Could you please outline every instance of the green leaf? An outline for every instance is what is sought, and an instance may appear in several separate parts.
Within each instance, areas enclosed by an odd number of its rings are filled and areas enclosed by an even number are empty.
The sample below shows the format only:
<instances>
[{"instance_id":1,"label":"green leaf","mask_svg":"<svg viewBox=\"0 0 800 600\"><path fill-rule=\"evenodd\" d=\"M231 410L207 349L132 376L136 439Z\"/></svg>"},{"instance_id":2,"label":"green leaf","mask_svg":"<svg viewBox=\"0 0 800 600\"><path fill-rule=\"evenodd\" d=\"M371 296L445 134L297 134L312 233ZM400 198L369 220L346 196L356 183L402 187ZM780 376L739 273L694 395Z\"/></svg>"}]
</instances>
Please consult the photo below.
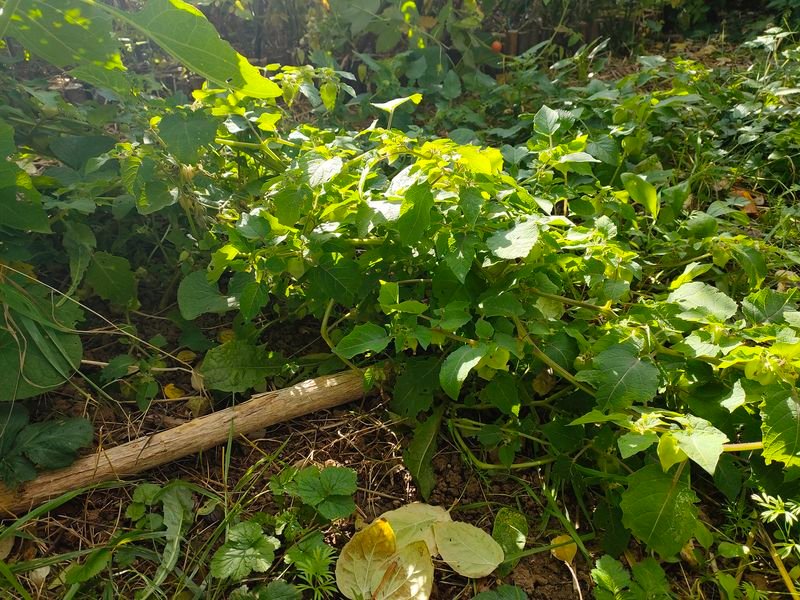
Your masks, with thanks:
<instances>
[{"instance_id":1,"label":"green leaf","mask_svg":"<svg viewBox=\"0 0 800 600\"><path fill-rule=\"evenodd\" d=\"M734 258L747 275L751 288L755 288L761 285L768 273L766 264L763 253L758 251L755 247L738 245L730 247Z\"/></svg>"},{"instance_id":2,"label":"green leaf","mask_svg":"<svg viewBox=\"0 0 800 600\"><path fill-rule=\"evenodd\" d=\"M255 346L245 341L236 339L227 342L208 351L199 369L199 373L203 376L204 385L211 389L229 392L244 392L263 383L265 378L278 375L282 369L284 361L268 352L261 346Z\"/></svg>"},{"instance_id":3,"label":"green leaf","mask_svg":"<svg viewBox=\"0 0 800 600\"><path fill-rule=\"evenodd\" d=\"M401 208L401 216L396 220L400 241L404 244L410 245L420 241L430 225L430 217L434 202L432 191L427 184L416 184L407 189Z\"/></svg>"},{"instance_id":4,"label":"green leaf","mask_svg":"<svg viewBox=\"0 0 800 600\"><path fill-rule=\"evenodd\" d=\"M269 301L269 291L267 285L263 282L256 281L253 273L247 273L241 272L234 275L229 284L228 291L229 295L238 300L239 309L243 318L248 321L253 319Z\"/></svg>"},{"instance_id":5,"label":"green leaf","mask_svg":"<svg viewBox=\"0 0 800 600\"><path fill-rule=\"evenodd\" d=\"M660 466L651 464L628 476L628 487L622 495L620 506L623 513L623 524L652 550L664 557L669 557L677 554L688 540L692 537L698 522L697 496L688 484L688 469L679 470L674 474L664 473Z\"/></svg>"},{"instance_id":6,"label":"green leaf","mask_svg":"<svg viewBox=\"0 0 800 600\"><path fill-rule=\"evenodd\" d=\"M368 352L381 352L387 347L391 339L384 328L374 323L365 323L357 326L337 344L335 350L337 354L347 359L353 358L354 356Z\"/></svg>"},{"instance_id":7,"label":"green leaf","mask_svg":"<svg viewBox=\"0 0 800 600\"><path fill-rule=\"evenodd\" d=\"M30 232L47 233L51 232L48 216L42 206L40 194L33 187L29 176L14 164L0 159L0 214L2 218L0 226Z\"/></svg>"},{"instance_id":8,"label":"green leaf","mask_svg":"<svg viewBox=\"0 0 800 600\"><path fill-rule=\"evenodd\" d=\"M776 385L766 389L763 397L763 401L759 406L762 419L762 436L764 447L762 455L767 464L777 461L784 463L786 467L800 466L800 405L794 389Z\"/></svg>"},{"instance_id":9,"label":"green leaf","mask_svg":"<svg viewBox=\"0 0 800 600\"><path fill-rule=\"evenodd\" d=\"M487 244L491 252L496 256L500 258L510 260L527 257L533 247L538 242L539 232L538 225L532 221L526 221L517 224L509 230L497 232L487 239Z\"/></svg>"},{"instance_id":10,"label":"green leaf","mask_svg":"<svg viewBox=\"0 0 800 600\"><path fill-rule=\"evenodd\" d=\"M188 113L173 113L162 118L158 126L159 135L166 145L168 151L182 163L193 164L198 161L201 148L214 142L217 126L216 120L199 111Z\"/></svg>"},{"instance_id":11,"label":"green leaf","mask_svg":"<svg viewBox=\"0 0 800 600\"><path fill-rule=\"evenodd\" d=\"M65 296L70 296L80 283L90 263L93 251L97 244L95 236L90 227L83 223L74 223L67 220L64 224L66 229L62 241L69 257L69 263L71 282L70 288L65 292Z\"/></svg>"},{"instance_id":12,"label":"green leaf","mask_svg":"<svg viewBox=\"0 0 800 600\"><path fill-rule=\"evenodd\" d=\"M776 292L770 289L765 288L747 296L742 303L742 313L749 322L756 325L767 323L781 323L785 322L784 314L787 310L791 311L795 309L796 303L794 299L796 294L794 290L787 293Z\"/></svg>"},{"instance_id":13,"label":"green leaf","mask_svg":"<svg viewBox=\"0 0 800 600\"><path fill-rule=\"evenodd\" d=\"M428 419L416 426L413 438L403 453L403 462L414 478L421 496L427 501L435 485L435 478L432 466L432 461L437 449L437 440L443 414L444 406L439 406Z\"/></svg>"},{"instance_id":14,"label":"green leaf","mask_svg":"<svg viewBox=\"0 0 800 600\"><path fill-rule=\"evenodd\" d=\"M205 271L195 271L186 276L181 282L178 288L177 295L178 304L182 317L187 320L193 320L204 313L216 313L220 314L237 308L237 301L235 297L221 294L216 285L209 282Z\"/></svg>"},{"instance_id":15,"label":"green leaf","mask_svg":"<svg viewBox=\"0 0 800 600\"><path fill-rule=\"evenodd\" d=\"M393 113L397 107L410 101L414 104L419 104L423 97L421 93L416 93L409 96L397 98L383 103L371 103L372 106L389 113Z\"/></svg>"},{"instance_id":16,"label":"green leaf","mask_svg":"<svg viewBox=\"0 0 800 600\"><path fill-rule=\"evenodd\" d=\"M534 118L534 131L545 136L551 136L557 131L560 125L560 116L558 112L550 108L546 105L542 105L535 115Z\"/></svg>"},{"instance_id":17,"label":"green leaf","mask_svg":"<svg viewBox=\"0 0 800 600\"><path fill-rule=\"evenodd\" d=\"M448 100L452 100L460 96L462 92L461 82L460 79L455 71L450 69L445 76L442 87L442 96Z\"/></svg>"},{"instance_id":18,"label":"green leaf","mask_svg":"<svg viewBox=\"0 0 800 600\"><path fill-rule=\"evenodd\" d=\"M64 573L64 580L67 585L72 585L88 581L101 573L108 565L112 557L112 551L107 548L99 548L92 551L86 558L82 564L74 563L67 568Z\"/></svg>"},{"instance_id":19,"label":"green leaf","mask_svg":"<svg viewBox=\"0 0 800 600\"><path fill-rule=\"evenodd\" d=\"M438 359L434 358L427 358L415 357L408 360L405 364L403 370L396 378L390 401L391 409L402 416L414 418L421 412L429 410L433 402L434 395L440 388L438 375L440 366Z\"/></svg>"},{"instance_id":20,"label":"green leaf","mask_svg":"<svg viewBox=\"0 0 800 600\"><path fill-rule=\"evenodd\" d=\"M12 16L8 33L19 41L27 50L58 67L84 63L95 63L110 68L122 68L117 46L113 36L114 28L108 15L98 6L78 0L21 0Z\"/></svg>"},{"instance_id":21,"label":"green leaf","mask_svg":"<svg viewBox=\"0 0 800 600\"><path fill-rule=\"evenodd\" d=\"M49 142L50 148L58 159L67 165L77 170L84 168L90 159L101 155L113 149L116 143L116 139L108 136L100 135L78 136L66 135L54 138Z\"/></svg>"},{"instance_id":22,"label":"green leaf","mask_svg":"<svg viewBox=\"0 0 800 600\"><path fill-rule=\"evenodd\" d=\"M281 88L265 77L227 42L222 40L214 27L198 9L181 0L148 0L141 11L134 13L123 12L104 5L104 9L134 26L158 44L164 50L191 70L222 87L233 89L253 98L274 98L282 95Z\"/></svg>"},{"instance_id":23,"label":"green leaf","mask_svg":"<svg viewBox=\"0 0 800 600\"><path fill-rule=\"evenodd\" d=\"M332 299L346 306L350 306L361 283L361 275L356 262L337 254L326 254L320 260L318 265L309 269L307 277L311 286L309 293L317 298Z\"/></svg>"},{"instance_id":24,"label":"green leaf","mask_svg":"<svg viewBox=\"0 0 800 600\"><path fill-rule=\"evenodd\" d=\"M337 156L326 160L321 158L313 159L308 162L306 171L308 178L308 184L313 188L318 187L329 181L334 177L340 173L343 167L343 162L341 158Z\"/></svg>"},{"instance_id":25,"label":"green leaf","mask_svg":"<svg viewBox=\"0 0 800 600\"><path fill-rule=\"evenodd\" d=\"M605 555L597 560L595 568L591 570L591 576L599 591L608 592L610 595L602 597L614 600L623 598L622 594L630 584L631 576L619 561L608 555Z\"/></svg>"},{"instance_id":26,"label":"green leaf","mask_svg":"<svg viewBox=\"0 0 800 600\"><path fill-rule=\"evenodd\" d=\"M621 457L626 459L642 451L647 449L654 444L658 442L659 438L657 434L652 432L644 433L628 432L618 438L618 445Z\"/></svg>"},{"instance_id":27,"label":"green leaf","mask_svg":"<svg viewBox=\"0 0 800 600\"><path fill-rule=\"evenodd\" d=\"M707 421L691 415L686 414L684 428L670 433L675 439L679 448L692 460L713 476L719 458L723 451L722 445L730 441L726 435Z\"/></svg>"},{"instance_id":28,"label":"green leaf","mask_svg":"<svg viewBox=\"0 0 800 600\"><path fill-rule=\"evenodd\" d=\"M442 389L454 400L458 400L461 388L463 384L470 372L488 352L489 348L484 344L480 344L476 346L465 345L459 348L447 356L440 370L439 379Z\"/></svg>"},{"instance_id":29,"label":"green leaf","mask_svg":"<svg viewBox=\"0 0 800 600\"><path fill-rule=\"evenodd\" d=\"M516 377L508 373L499 372L479 394L481 401L490 403L496 407L504 414L509 415L519 416L520 405L519 392Z\"/></svg>"},{"instance_id":30,"label":"green leaf","mask_svg":"<svg viewBox=\"0 0 800 600\"><path fill-rule=\"evenodd\" d=\"M328 467L321 470L315 467L309 467L299 471L295 477L295 488L296 493L304 503L315 508L324 517L330 520L347 517L356 509L352 497L357 488L356 473L351 469L339 467Z\"/></svg>"},{"instance_id":31,"label":"green leaf","mask_svg":"<svg viewBox=\"0 0 800 600\"><path fill-rule=\"evenodd\" d=\"M624 173L620 176L626 190L634 201L644 206L647 211L653 218L657 218L660 209L657 193L655 187L639 175L632 173Z\"/></svg>"},{"instance_id":32,"label":"green leaf","mask_svg":"<svg viewBox=\"0 0 800 600\"><path fill-rule=\"evenodd\" d=\"M724 321L730 318L736 313L738 306L734 300L715 288L705 283L699 282L691 282L683 285L668 296L667 302L678 304L684 310L679 316L684 319L694 321L705 321L710 318L717 321Z\"/></svg>"},{"instance_id":33,"label":"green leaf","mask_svg":"<svg viewBox=\"0 0 800 600\"><path fill-rule=\"evenodd\" d=\"M256 522L248 521L233 526L229 529L226 542L213 555L210 566L211 576L222 579L228 578L238 582L254 571L262 573L268 570L274 559L274 552L280 545L277 539L265 536L260 525Z\"/></svg>"},{"instance_id":34,"label":"green leaf","mask_svg":"<svg viewBox=\"0 0 800 600\"><path fill-rule=\"evenodd\" d=\"M69 465L75 460L78 449L90 445L93 439L93 429L89 421L81 418L74 418L61 421L47 421L29 425L18 434L16 444L22 453L28 457L33 463L43 468L50 469L61 468Z\"/></svg>"},{"instance_id":35,"label":"green leaf","mask_svg":"<svg viewBox=\"0 0 800 600\"><path fill-rule=\"evenodd\" d=\"M492 532L492 536L502 549L507 559L524 550L529 530L527 518L521 513L511 508L503 507L496 514ZM515 558L513 561L507 562L500 566L499 575L509 574L520 560Z\"/></svg>"},{"instance_id":36,"label":"green leaf","mask_svg":"<svg viewBox=\"0 0 800 600\"><path fill-rule=\"evenodd\" d=\"M137 281L129 262L126 258L110 254L102 251L94 252L91 263L86 272L86 281L100 297L118 306L127 308L138 306L137 293Z\"/></svg>"},{"instance_id":37,"label":"green leaf","mask_svg":"<svg viewBox=\"0 0 800 600\"><path fill-rule=\"evenodd\" d=\"M648 361L642 360L637 357L634 349L629 346L616 346L602 352L595 357L593 363L595 370L596 378L594 382L597 387L596 396L598 407L602 410L618 410L625 409L635 404L645 404L654 398L658 389L659 377L658 369Z\"/></svg>"},{"instance_id":38,"label":"green leaf","mask_svg":"<svg viewBox=\"0 0 800 600\"><path fill-rule=\"evenodd\" d=\"M10 155L15 153L17 149L14 134L14 127L1 119L0 120L0 159L4 159Z\"/></svg>"},{"instance_id":39,"label":"green leaf","mask_svg":"<svg viewBox=\"0 0 800 600\"><path fill-rule=\"evenodd\" d=\"M664 571L654 557L646 557L641 561L632 565L631 567L633 574L634 580L631 586L631 591L639 598L646 600L668 600L674 597L671 591L671 587Z\"/></svg>"}]
</instances>

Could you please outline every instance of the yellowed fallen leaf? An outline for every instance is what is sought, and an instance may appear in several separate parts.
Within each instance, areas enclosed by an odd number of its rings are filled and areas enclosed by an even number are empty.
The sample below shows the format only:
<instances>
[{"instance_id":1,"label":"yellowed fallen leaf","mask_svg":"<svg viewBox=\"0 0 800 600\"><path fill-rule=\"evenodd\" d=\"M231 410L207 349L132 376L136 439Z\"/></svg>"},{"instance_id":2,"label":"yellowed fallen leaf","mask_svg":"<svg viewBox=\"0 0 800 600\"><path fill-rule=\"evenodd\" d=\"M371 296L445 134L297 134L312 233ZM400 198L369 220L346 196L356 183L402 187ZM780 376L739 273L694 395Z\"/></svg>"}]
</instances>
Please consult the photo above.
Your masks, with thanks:
<instances>
[{"instance_id":1,"label":"yellowed fallen leaf","mask_svg":"<svg viewBox=\"0 0 800 600\"><path fill-rule=\"evenodd\" d=\"M433 565L427 544L423 541L419 540L400 549L396 555L390 560L378 585L373 592L371 598L378 600L428 600L432 590L433 578Z\"/></svg>"},{"instance_id":2,"label":"yellowed fallen leaf","mask_svg":"<svg viewBox=\"0 0 800 600\"><path fill-rule=\"evenodd\" d=\"M196 353L190 350L181 350L176 356L177 359L185 363L192 363L197 357Z\"/></svg>"},{"instance_id":3,"label":"yellowed fallen leaf","mask_svg":"<svg viewBox=\"0 0 800 600\"><path fill-rule=\"evenodd\" d=\"M201 396L193 396L187 399L186 405L195 419L208 413L211 407L208 398Z\"/></svg>"},{"instance_id":4,"label":"yellowed fallen leaf","mask_svg":"<svg viewBox=\"0 0 800 600\"><path fill-rule=\"evenodd\" d=\"M571 542L572 538L570 535L561 535L551 539L551 544L565 544L551 550L551 554L556 558L568 564L572 564L577 552L577 547L575 543Z\"/></svg>"},{"instance_id":5,"label":"yellowed fallen leaf","mask_svg":"<svg viewBox=\"0 0 800 600\"><path fill-rule=\"evenodd\" d=\"M9 536L0 540L0 560L5 560L9 555L14 544L14 536Z\"/></svg>"},{"instance_id":6,"label":"yellowed fallen leaf","mask_svg":"<svg viewBox=\"0 0 800 600\"><path fill-rule=\"evenodd\" d=\"M396 537L389 523L382 519L378 519L361 531L356 533L343 548L336 564L336 582L342 594L351 600L355 600L359 598L372 598L373 592L384 578L389 561L396 551Z\"/></svg>"},{"instance_id":7,"label":"yellowed fallen leaf","mask_svg":"<svg viewBox=\"0 0 800 600\"><path fill-rule=\"evenodd\" d=\"M185 391L173 383L168 383L164 388L164 394L166 398L170 399L174 399L181 398L185 396Z\"/></svg>"}]
</instances>

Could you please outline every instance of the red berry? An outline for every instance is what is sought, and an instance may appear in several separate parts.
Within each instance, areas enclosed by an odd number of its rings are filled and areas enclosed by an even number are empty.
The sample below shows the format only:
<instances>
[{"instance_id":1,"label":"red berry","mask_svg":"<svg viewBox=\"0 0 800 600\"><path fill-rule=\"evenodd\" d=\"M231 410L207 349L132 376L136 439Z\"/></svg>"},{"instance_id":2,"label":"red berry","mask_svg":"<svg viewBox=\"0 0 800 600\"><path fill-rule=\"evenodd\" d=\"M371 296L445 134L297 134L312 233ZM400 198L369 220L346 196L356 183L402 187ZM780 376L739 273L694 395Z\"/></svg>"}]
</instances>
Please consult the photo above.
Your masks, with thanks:
<instances>
[{"instance_id":1,"label":"red berry","mask_svg":"<svg viewBox=\"0 0 800 600\"><path fill-rule=\"evenodd\" d=\"M494 40L491 44L491 48L495 53L499 53L501 52L503 47L502 43L498 40Z\"/></svg>"}]
</instances>

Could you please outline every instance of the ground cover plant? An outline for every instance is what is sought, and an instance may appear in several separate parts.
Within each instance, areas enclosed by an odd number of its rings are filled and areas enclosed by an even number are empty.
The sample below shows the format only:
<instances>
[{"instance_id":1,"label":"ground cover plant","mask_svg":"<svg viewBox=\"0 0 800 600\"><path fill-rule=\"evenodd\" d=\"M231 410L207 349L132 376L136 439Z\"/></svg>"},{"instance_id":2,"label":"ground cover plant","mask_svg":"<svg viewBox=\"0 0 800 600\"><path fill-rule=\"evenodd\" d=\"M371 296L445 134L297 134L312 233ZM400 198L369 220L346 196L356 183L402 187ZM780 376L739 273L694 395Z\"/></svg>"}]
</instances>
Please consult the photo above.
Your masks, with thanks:
<instances>
[{"instance_id":1,"label":"ground cover plant","mask_svg":"<svg viewBox=\"0 0 800 600\"><path fill-rule=\"evenodd\" d=\"M149 0L138 12L82 0L18 0L2 7L0 33L6 40L0 112L0 478L7 489L19 487L43 470L65 467L89 447L126 440L168 401L195 416L310 377L352 368L363 376L364 389L387 398L379 416L403 437L402 459L421 504L357 514L358 476L344 465L287 463L280 447L232 477L230 439L216 487L189 480L131 485L110 538L67 552L26 557L12 549L37 538L34 523L45 511L33 511L0 529L0 587L15 596L313 598L539 597L535 585L513 586L520 560L549 552L574 592L599 598L764 597L779 590L795 596L800 563L797 541L800 406L796 390L800 353L796 79L800 69L800 42L788 28L770 27L725 57L641 56L622 78L602 77L606 43L590 42L569 55L548 43L500 60L480 31L461 32L475 56L456 61L422 33L415 48L384 58L361 54L361 76L329 66L255 68L221 39L200 11L178 0ZM457 519L458 494L443 505L437 457L450 448L485 487L512 486L504 502L483 502L482 530ZM169 91L156 66L176 62L198 79ZM442 571L484 581L444 592L433 586ZM107 421L129 423L129 432L102 433ZM436 80L424 78L438 51ZM75 493L44 506L58 511ZM534 515L520 496L539 504Z\"/></svg>"}]
</instances>

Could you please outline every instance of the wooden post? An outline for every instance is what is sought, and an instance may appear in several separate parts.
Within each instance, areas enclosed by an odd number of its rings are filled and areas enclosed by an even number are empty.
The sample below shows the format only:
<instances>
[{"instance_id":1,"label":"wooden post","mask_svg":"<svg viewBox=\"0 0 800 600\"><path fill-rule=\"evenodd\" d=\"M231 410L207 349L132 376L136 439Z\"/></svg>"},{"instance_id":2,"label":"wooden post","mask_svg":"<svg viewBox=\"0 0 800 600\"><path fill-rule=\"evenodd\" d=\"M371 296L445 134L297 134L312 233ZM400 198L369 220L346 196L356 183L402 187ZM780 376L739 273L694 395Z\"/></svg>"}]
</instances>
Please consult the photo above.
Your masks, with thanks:
<instances>
[{"instance_id":1,"label":"wooden post","mask_svg":"<svg viewBox=\"0 0 800 600\"><path fill-rule=\"evenodd\" d=\"M291 387L256 395L246 402L193 420L168 430L134 440L113 448L100 450L93 455L82 458L64 469L43 472L34 480L12 490L0 485L0 518L21 514L37 505L71 490L105 481L121 479L226 442L230 435L236 436L248 433L313 412L334 407L362 398L364 394L362 375L353 370L302 382Z\"/></svg>"}]
</instances>

